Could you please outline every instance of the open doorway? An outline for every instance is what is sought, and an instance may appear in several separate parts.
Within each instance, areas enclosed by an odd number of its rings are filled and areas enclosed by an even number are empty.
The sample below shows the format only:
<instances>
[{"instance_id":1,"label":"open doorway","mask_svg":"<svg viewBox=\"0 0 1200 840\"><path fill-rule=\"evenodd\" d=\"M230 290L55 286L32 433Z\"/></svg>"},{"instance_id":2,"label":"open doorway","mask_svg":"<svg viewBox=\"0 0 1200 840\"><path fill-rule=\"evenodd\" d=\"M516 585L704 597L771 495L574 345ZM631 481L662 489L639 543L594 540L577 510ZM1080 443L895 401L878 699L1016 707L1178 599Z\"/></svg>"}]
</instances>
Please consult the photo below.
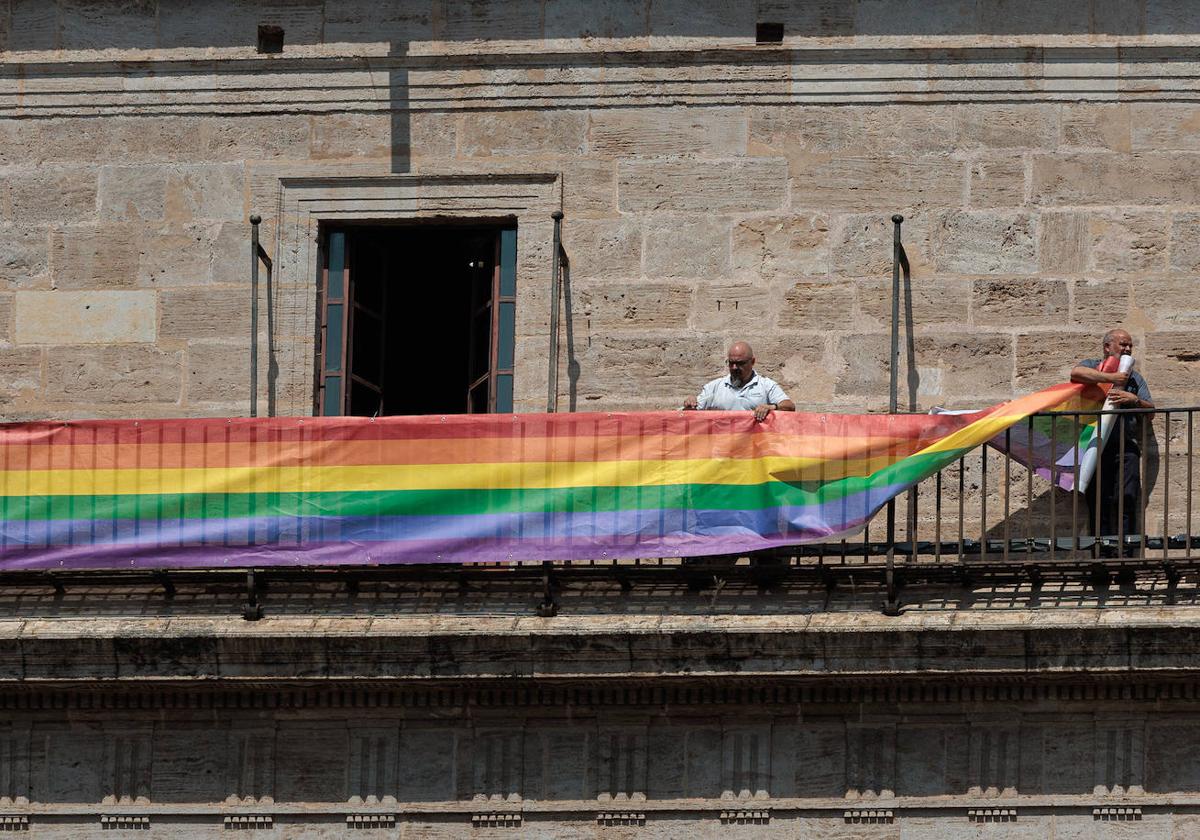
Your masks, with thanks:
<instances>
[{"instance_id":1,"label":"open doorway","mask_svg":"<svg viewBox=\"0 0 1200 840\"><path fill-rule=\"evenodd\" d=\"M511 412L515 317L516 229L510 225L466 226L333 225L322 229L322 265L316 413L323 415L380 416L410 414Z\"/></svg>"}]
</instances>

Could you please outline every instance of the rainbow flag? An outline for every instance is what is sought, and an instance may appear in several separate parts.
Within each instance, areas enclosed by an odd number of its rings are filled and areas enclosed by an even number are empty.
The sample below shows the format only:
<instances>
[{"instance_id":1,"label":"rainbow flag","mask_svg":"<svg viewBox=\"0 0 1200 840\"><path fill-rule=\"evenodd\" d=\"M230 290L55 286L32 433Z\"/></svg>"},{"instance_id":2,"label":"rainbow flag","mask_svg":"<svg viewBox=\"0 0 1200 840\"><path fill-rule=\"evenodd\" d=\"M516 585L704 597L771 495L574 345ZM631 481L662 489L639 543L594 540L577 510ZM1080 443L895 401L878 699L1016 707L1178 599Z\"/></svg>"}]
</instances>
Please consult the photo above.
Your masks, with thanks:
<instances>
[{"instance_id":1,"label":"rainbow flag","mask_svg":"<svg viewBox=\"0 0 1200 840\"><path fill-rule=\"evenodd\" d=\"M630 558L730 553L836 539L860 529L887 501L1037 411L1098 408L1104 394L1092 386L1063 384L969 415L860 415L777 413L757 424L749 412L684 412L338 418L146 420L23 423L0 426L0 569L205 568Z\"/></svg>"},{"instance_id":2,"label":"rainbow flag","mask_svg":"<svg viewBox=\"0 0 1200 840\"><path fill-rule=\"evenodd\" d=\"M1064 490L1085 492L1089 481L1088 476L1080 474L1076 481L1088 450L1098 447L1098 415L1082 415L1078 417L1065 416L1054 419L1046 416L1032 417L1016 424L1006 433L1001 433L988 442L993 448L1009 454L1013 460L1033 469L1039 476ZM1095 410L1099 407L1082 405L1078 408L1060 410Z\"/></svg>"}]
</instances>

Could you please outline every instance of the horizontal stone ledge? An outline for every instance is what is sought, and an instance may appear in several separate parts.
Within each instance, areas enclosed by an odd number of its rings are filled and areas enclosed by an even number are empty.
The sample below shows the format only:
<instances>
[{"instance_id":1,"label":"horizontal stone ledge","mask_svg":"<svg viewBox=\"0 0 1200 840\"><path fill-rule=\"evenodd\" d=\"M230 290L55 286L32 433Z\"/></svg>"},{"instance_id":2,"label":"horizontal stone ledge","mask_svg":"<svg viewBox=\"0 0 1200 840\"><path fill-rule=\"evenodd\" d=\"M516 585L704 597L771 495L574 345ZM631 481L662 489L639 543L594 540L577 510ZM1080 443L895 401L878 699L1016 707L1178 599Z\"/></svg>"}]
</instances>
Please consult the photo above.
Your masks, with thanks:
<instances>
[{"instance_id":1,"label":"horizontal stone ledge","mask_svg":"<svg viewBox=\"0 0 1200 840\"><path fill-rule=\"evenodd\" d=\"M325 816L367 815L396 816L398 823L406 818L426 816L466 816L483 813L565 814L586 820L589 813L634 811L660 815L673 813L710 814L714 821L721 810L769 808L773 817L827 812L829 816L841 816L846 809L867 810L889 809L915 816L932 812L961 814L965 821L967 809L996 808L1073 811L1091 816L1093 808L1118 807L1130 804L1152 814L1156 808L1200 807L1200 794L1125 794L1117 801L1097 795L961 796L918 797L904 796L868 799L829 797L804 799L786 798L637 799L629 801L585 800L520 800L504 802L474 802L470 800L408 802L399 801L361 807L341 802L319 802L291 803L273 802L223 807L209 804L153 803L115 806L80 803L5 806L4 814L21 814L48 821L56 817L95 816L101 810L133 815L196 817L320 815Z\"/></svg>"},{"instance_id":2,"label":"horizontal stone ledge","mask_svg":"<svg viewBox=\"0 0 1200 840\"><path fill-rule=\"evenodd\" d=\"M685 47L663 43L656 46L596 45L604 39L579 39L577 48L563 48L563 41L555 40L556 49L547 49L545 41L506 41L491 45L473 39L456 50L451 42L408 41L406 53L369 54L366 50L347 49L347 43L289 46L289 55L267 58L249 49L209 47L196 51L166 47L153 52L108 50L102 56L82 50L10 51L8 62L21 67L23 80L49 79L52 83L79 76L92 79L118 69L144 88L153 85L180 86L179 79L190 75L210 78L220 69L224 80L235 70L252 78L273 74L288 75L303 71L373 73L387 71L456 68L467 70L542 68L547 61L579 62L586 58L609 69L650 62L656 67L668 66L672 58L687 65L704 66L721 62L776 65L800 59L806 64L821 63L851 64L876 61L960 63L983 61L994 64L1049 62L1064 69L1089 64L1098 56L1128 64L1191 59L1200 43L1200 33L1173 33L1139 43L1127 37L1049 35L1046 42L1032 45L1026 37L1005 44L1000 37L981 44L975 36L939 36L935 42L897 44L893 38L873 42L807 44L795 41L776 46L730 45L727 41L697 42ZM110 89L127 90L133 85L123 83Z\"/></svg>"},{"instance_id":3,"label":"horizontal stone ledge","mask_svg":"<svg viewBox=\"0 0 1200 840\"><path fill-rule=\"evenodd\" d=\"M88 680L0 684L0 708L15 717L53 717L66 713L79 720L99 720L154 709L176 721L236 717L247 713L347 715L355 720L401 718L410 721L468 715L497 716L537 710L539 716L569 715L572 719L601 718L614 712L655 716L667 710L677 717L709 716L720 710L794 716L798 711L821 718L845 713L911 717L969 714L983 703L1019 705L1036 714L1051 708L1078 714L1127 717L1134 708L1146 713L1194 714L1200 695L1200 676L1143 676L1091 674L1053 679L1003 677L990 681L975 674L957 679L876 675L860 678L790 679L723 675L693 678L606 680L471 680L420 682L379 679L335 680L200 680L196 679Z\"/></svg>"},{"instance_id":4,"label":"horizontal stone ledge","mask_svg":"<svg viewBox=\"0 0 1200 840\"><path fill-rule=\"evenodd\" d=\"M1200 648L1200 627L1150 623L1143 626L1059 626L887 629L822 628L814 622L799 630L749 630L706 628L629 629L618 625L606 630L573 630L567 620L536 631L514 629L488 633L435 629L390 633L367 630L368 621L355 634L344 619L336 633L313 621L307 629L273 633L269 622L238 626L215 621L205 630L152 621L68 622L73 633L44 619L10 636L0 659L0 685L69 681L226 680L304 681L375 680L427 683L470 680L610 680L731 677L797 680L848 679L887 682L905 677L1006 679L1017 678L1054 679L1077 675L1170 677L1193 674L1194 651Z\"/></svg>"}]
</instances>

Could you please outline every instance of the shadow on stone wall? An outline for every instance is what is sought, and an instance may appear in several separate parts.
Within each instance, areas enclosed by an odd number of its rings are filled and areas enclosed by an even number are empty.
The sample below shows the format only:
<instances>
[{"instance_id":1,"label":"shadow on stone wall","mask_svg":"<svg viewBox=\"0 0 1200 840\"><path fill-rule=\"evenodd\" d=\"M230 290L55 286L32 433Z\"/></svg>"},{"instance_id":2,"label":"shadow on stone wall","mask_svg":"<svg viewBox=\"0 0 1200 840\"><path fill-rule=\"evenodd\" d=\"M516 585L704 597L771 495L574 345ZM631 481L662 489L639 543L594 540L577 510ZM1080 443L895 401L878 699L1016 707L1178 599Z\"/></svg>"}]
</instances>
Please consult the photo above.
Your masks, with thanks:
<instances>
[{"instance_id":1,"label":"shadow on stone wall","mask_svg":"<svg viewBox=\"0 0 1200 840\"><path fill-rule=\"evenodd\" d=\"M804 3L767 0L757 3L730 3L725 0L703 0L689 3L636 0L596 3L591 0L428 0L422 3L373 4L324 2L262 4L217 0L205 3L167 3L85 4L62 0L42 3L15 3L0 19L0 35L7 50L146 49L255 46L259 24L283 28L286 46L338 43L433 41L451 42L526 41L569 39L717 38L754 43L758 22L782 23L784 38L830 38L856 36L1087 35L1132 36L1200 31L1200 6L1183 3L1106 3L1071 0L1018 0L1014 3L928 3L923 0L847 0L835 3Z\"/></svg>"}]
</instances>

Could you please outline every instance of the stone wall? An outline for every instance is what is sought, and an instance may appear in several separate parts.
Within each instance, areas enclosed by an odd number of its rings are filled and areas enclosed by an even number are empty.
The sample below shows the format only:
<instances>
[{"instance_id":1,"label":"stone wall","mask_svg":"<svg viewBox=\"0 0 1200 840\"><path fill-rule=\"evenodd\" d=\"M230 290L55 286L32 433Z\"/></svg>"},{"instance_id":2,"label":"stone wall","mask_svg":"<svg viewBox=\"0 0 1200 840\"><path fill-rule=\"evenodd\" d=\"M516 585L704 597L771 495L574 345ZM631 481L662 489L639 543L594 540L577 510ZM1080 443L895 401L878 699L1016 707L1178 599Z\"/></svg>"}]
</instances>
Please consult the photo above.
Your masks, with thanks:
<instances>
[{"instance_id":1,"label":"stone wall","mask_svg":"<svg viewBox=\"0 0 1200 840\"><path fill-rule=\"evenodd\" d=\"M1063 699L1070 691L954 690L882 693L851 689L810 692L803 702L780 689L697 690L621 692L619 701L597 690L463 692L457 696L383 690L288 690L242 694L141 692L125 700L92 692L56 698L71 713L11 711L0 741L5 750L3 809L27 814L34 837L84 837L102 831L99 814L145 820L158 836L219 836L229 820L264 821L281 838L330 837L356 821L403 837L650 837L777 837L807 838L992 837L1187 838L1198 826L1195 701L1156 696L1130 703L1094 692L1088 701Z\"/></svg>"},{"instance_id":2,"label":"stone wall","mask_svg":"<svg viewBox=\"0 0 1200 840\"><path fill-rule=\"evenodd\" d=\"M901 212L911 265L913 391L903 401L919 408L987 404L1058 381L1110 324L1123 323L1160 405L1193 403L1200 378L1200 7L1181 1L215 0L170 4L11 0L0 5L0 414L3 418L240 415L247 410L249 215L262 215L275 267L280 414L310 414L312 407L317 243L320 222L361 217L403 221L504 216L519 221L517 368L518 410L541 410L547 388L551 212L560 207L572 267L560 405L577 411L671 408L713 375L733 337L747 338L804 409L876 410L886 405L892 214ZM721 613L718 594L658 592L639 604L578 605L578 614L532 619L533 596L389 596L364 625L362 604L288 599L300 617L235 620L239 597L187 594L168 604L69 589L48 603L6 592L1 630L0 828L25 820L44 837L149 825L151 835L273 827L277 837L335 837L362 816L369 835L456 836L1193 837L1198 813L1191 602L1129 586L1072 603L1061 591L996 599L995 611L968 610L968 593L939 590L934 614L881 619L877 597L773 599L760 592ZM1183 425L1155 427L1170 474L1158 485L1187 493ZM986 527L997 537L1001 470L968 463L964 488L993 499ZM445 664L458 684L445 695L407 668ZM282 26L286 48L279 56L256 52L257 26ZM782 44L755 45L755 23L784 23ZM613 610L584 656L585 617ZM84 627L64 620L74 606L108 616ZM957 475L947 476L946 504L955 504Z\"/></svg>"},{"instance_id":3,"label":"stone wall","mask_svg":"<svg viewBox=\"0 0 1200 840\"><path fill-rule=\"evenodd\" d=\"M1157 397L1164 403L1189 403L1200 372L1195 353L1198 191L1194 184L1197 107L1190 77L1200 18L1188 5L1168 2L1000 4L768 3L575 2L355 4L337 3L92 6L10 2L0 17L7 72L0 88L4 295L0 307L6 417L241 413L246 410L248 215L258 211L285 281L279 290L280 411L311 412L315 228L287 233L279 179L518 172L559 174L573 286L571 313L578 381L563 376L563 401L581 410L672 407L718 368L724 345L735 335L754 339L763 365L812 408L879 409L886 401L891 213L902 212L914 276L911 294L917 406L985 404L1057 381L1111 323L1129 326ZM518 408L541 408L548 322L545 259L530 258L520 274ZM258 23L283 25L286 45L281 56L254 52ZM784 22L783 44L755 46L755 22ZM546 251L550 227L543 219L521 251ZM410 218L437 212L417 203Z\"/></svg>"},{"instance_id":4,"label":"stone wall","mask_svg":"<svg viewBox=\"0 0 1200 840\"><path fill-rule=\"evenodd\" d=\"M765 592L743 579L700 593L669 577L623 589L614 579L565 579L558 618L535 617L536 586L478 576L465 593L455 581L365 579L353 588L308 580L276 580L264 595L265 617L246 623L231 609L238 593L223 583L181 578L169 598L159 585L68 584L61 594L32 582L8 589L0 613L0 817L23 818L39 837L81 837L104 831L100 819L145 820L156 836L208 836L232 827L270 827L279 838L341 837L349 821L387 836L430 837L874 837L1190 837L1200 819L1197 634L1195 581L1168 588L1149 575L1127 589L1099 592L1079 585L982 587L952 596L937 588L906 591L907 613L889 619L871 608L881 594L872 584L830 593L793 583Z\"/></svg>"}]
</instances>

